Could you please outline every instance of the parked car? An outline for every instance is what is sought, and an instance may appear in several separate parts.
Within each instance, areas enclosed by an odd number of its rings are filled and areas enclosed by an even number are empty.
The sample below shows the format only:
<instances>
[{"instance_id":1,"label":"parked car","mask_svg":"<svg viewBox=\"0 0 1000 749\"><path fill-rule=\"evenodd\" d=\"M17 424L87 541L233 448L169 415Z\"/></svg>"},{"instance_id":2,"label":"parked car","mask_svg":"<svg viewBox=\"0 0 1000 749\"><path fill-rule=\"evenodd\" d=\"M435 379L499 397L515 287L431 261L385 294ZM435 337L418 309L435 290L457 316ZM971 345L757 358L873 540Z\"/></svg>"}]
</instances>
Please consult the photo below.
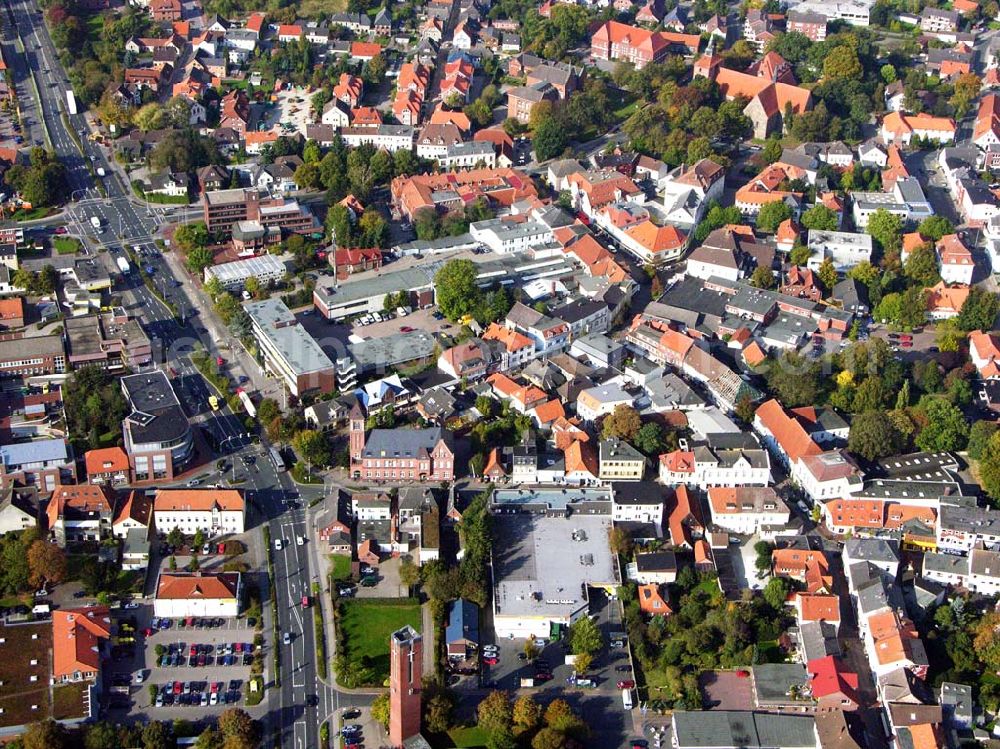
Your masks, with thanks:
<instances>
[{"instance_id":1,"label":"parked car","mask_svg":"<svg viewBox=\"0 0 1000 749\"><path fill-rule=\"evenodd\" d=\"M632 680L621 680L617 682L617 688L622 689L633 689L635 686L635 682Z\"/></svg>"}]
</instances>

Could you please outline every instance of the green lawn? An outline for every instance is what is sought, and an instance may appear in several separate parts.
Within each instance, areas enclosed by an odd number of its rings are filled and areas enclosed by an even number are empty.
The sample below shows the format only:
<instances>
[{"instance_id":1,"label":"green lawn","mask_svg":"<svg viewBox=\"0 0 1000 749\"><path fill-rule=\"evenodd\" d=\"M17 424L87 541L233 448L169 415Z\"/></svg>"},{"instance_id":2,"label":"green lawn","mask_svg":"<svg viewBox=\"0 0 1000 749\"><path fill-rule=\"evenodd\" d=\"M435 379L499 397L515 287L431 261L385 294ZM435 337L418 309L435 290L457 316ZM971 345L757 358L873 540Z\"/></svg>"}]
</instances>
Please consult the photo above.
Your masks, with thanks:
<instances>
[{"instance_id":1,"label":"green lawn","mask_svg":"<svg viewBox=\"0 0 1000 749\"><path fill-rule=\"evenodd\" d=\"M393 632L408 624L420 632L421 626L421 616L419 604L415 601L399 605L377 601L367 601L363 599L343 600L341 622L346 640L346 655L349 661L362 664L373 673L373 683L380 684L389 676L389 638Z\"/></svg>"},{"instance_id":2,"label":"green lawn","mask_svg":"<svg viewBox=\"0 0 1000 749\"><path fill-rule=\"evenodd\" d=\"M348 555L332 554L330 556L332 568L332 576L334 580L341 580L349 578L351 574L351 559Z\"/></svg>"},{"instance_id":3,"label":"green lawn","mask_svg":"<svg viewBox=\"0 0 1000 749\"><path fill-rule=\"evenodd\" d=\"M485 747L489 734L484 730L477 726L453 728L448 734L456 748L462 748Z\"/></svg>"},{"instance_id":4,"label":"green lawn","mask_svg":"<svg viewBox=\"0 0 1000 749\"><path fill-rule=\"evenodd\" d=\"M79 240L73 237L57 237L53 239L53 246L57 253L61 255L74 254L79 251L81 244Z\"/></svg>"}]
</instances>

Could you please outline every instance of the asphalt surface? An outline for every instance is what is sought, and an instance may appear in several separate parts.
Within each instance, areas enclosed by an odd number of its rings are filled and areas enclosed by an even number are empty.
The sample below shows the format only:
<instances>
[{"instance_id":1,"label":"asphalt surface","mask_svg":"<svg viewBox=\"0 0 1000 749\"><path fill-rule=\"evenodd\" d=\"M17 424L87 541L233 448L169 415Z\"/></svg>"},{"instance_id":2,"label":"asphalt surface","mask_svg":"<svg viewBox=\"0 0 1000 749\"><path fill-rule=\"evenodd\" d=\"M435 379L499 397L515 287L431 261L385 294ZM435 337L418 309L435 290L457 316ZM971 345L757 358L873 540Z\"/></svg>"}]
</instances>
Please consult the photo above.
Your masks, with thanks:
<instances>
[{"instance_id":1,"label":"asphalt surface","mask_svg":"<svg viewBox=\"0 0 1000 749\"><path fill-rule=\"evenodd\" d=\"M319 746L318 727L328 717L336 727L335 713L341 707L369 704L370 696L341 694L317 679L312 611L302 611L301 602L319 570L310 539L298 546L296 537L309 537L304 508L323 486L303 498L287 473L272 462L267 448L252 444L241 418L224 407L215 413L205 407L210 388L191 363L190 354L198 344L209 352L229 357L228 351L217 351L218 325L215 320L198 321L204 305L192 300L191 291L153 244L166 215L188 219L198 211L135 205L130 187L121 177L102 147L88 140L89 126L83 114L66 112L67 81L35 0L7 0L6 9L12 23L0 40L6 51L17 52L17 39L23 40L25 54L7 54L31 139L42 139L40 123L44 120L55 156L67 167L72 198L63 219L88 247L105 246L115 258L127 253L153 271L149 274L160 292L179 308L177 319L143 283L134 269L125 283L124 300L154 340L157 364L174 373L178 394L193 421L212 434L219 449L216 457L226 457L245 478L242 488L247 492L254 514L253 525L269 525L272 539L285 539L286 547L272 554L278 603L278 631L292 635L291 645L270 642L272 629L265 627L266 647L282 647L280 688L268 690L268 712L264 719L267 736L279 731L282 746L297 749ZM96 233L90 224L93 216L100 218L102 230ZM273 686L272 658L266 658L267 672ZM260 380L261 373L247 366L246 375ZM256 455L253 467L241 461L244 455ZM332 656L332 633L327 633L327 653ZM104 168L105 178L97 177L97 168ZM96 188L99 180L106 194Z\"/></svg>"}]
</instances>

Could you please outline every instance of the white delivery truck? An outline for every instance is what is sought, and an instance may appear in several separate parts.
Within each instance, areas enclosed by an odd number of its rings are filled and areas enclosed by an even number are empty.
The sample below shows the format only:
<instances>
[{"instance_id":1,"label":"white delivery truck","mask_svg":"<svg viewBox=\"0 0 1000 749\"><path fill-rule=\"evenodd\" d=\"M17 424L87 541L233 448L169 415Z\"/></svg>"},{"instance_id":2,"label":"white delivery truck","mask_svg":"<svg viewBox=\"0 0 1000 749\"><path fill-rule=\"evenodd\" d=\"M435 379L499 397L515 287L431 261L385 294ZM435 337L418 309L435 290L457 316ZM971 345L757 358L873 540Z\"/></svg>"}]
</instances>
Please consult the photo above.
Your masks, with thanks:
<instances>
[{"instance_id":1,"label":"white delivery truck","mask_svg":"<svg viewBox=\"0 0 1000 749\"><path fill-rule=\"evenodd\" d=\"M103 227L101 218L97 216L93 216L90 218L90 222L93 228L100 233L103 231Z\"/></svg>"},{"instance_id":2,"label":"white delivery truck","mask_svg":"<svg viewBox=\"0 0 1000 749\"><path fill-rule=\"evenodd\" d=\"M120 256L116 258L116 262L122 274L129 274L131 270L130 265L125 257Z\"/></svg>"}]
</instances>

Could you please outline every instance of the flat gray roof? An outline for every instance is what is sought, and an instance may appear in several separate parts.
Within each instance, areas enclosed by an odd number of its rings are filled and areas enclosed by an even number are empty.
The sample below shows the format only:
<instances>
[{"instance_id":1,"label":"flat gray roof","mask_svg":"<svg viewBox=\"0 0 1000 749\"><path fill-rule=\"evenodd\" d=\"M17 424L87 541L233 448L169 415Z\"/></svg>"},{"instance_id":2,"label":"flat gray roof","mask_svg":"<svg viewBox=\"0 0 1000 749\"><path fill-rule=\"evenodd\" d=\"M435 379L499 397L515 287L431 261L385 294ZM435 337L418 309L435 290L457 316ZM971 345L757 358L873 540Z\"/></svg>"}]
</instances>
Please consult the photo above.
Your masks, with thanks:
<instances>
[{"instance_id":1,"label":"flat gray roof","mask_svg":"<svg viewBox=\"0 0 1000 749\"><path fill-rule=\"evenodd\" d=\"M588 604L584 591L587 586L613 586L618 584L607 538L613 524L609 516L573 514L569 517L516 513L494 515L493 524L498 539L493 547L495 615L506 617L544 617L554 619L568 618Z\"/></svg>"},{"instance_id":2,"label":"flat gray roof","mask_svg":"<svg viewBox=\"0 0 1000 749\"><path fill-rule=\"evenodd\" d=\"M433 287L433 274L421 268L409 268L393 272L387 272L334 286L317 285L314 291L327 306L341 305L405 290L418 290Z\"/></svg>"},{"instance_id":3,"label":"flat gray roof","mask_svg":"<svg viewBox=\"0 0 1000 749\"><path fill-rule=\"evenodd\" d=\"M255 327L282 356L290 369L298 375L334 368L334 364L317 342L297 321L284 302L276 298L271 299L243 304Z\"/></svg>"},{"instance_id":4,"label":"flat gray roof","mask_svg":"<svg viewBox=\"0 0 1000 749\"><path fill-rule=\"evenodd\" d=\"M205 276L217 278L223 284L244 280L251 277L266 275L283 274L286 269L284 263L272 254L265 254L216 265L210 266L205 269Z\"/></svg>"},{"instance_id":5,"label":"flat gray roof","mask_svg":"<svg viewBox=\"0 0 1000 749\"><path fill-rule=\"evenodd\" d=\"M399 333L379 338L370 339L359 343L348 344L349 355L363 371L388 367L432 356L437 344L433 335L427 332L418 330L408 333Z\"/></svg>"}]
</instances>

